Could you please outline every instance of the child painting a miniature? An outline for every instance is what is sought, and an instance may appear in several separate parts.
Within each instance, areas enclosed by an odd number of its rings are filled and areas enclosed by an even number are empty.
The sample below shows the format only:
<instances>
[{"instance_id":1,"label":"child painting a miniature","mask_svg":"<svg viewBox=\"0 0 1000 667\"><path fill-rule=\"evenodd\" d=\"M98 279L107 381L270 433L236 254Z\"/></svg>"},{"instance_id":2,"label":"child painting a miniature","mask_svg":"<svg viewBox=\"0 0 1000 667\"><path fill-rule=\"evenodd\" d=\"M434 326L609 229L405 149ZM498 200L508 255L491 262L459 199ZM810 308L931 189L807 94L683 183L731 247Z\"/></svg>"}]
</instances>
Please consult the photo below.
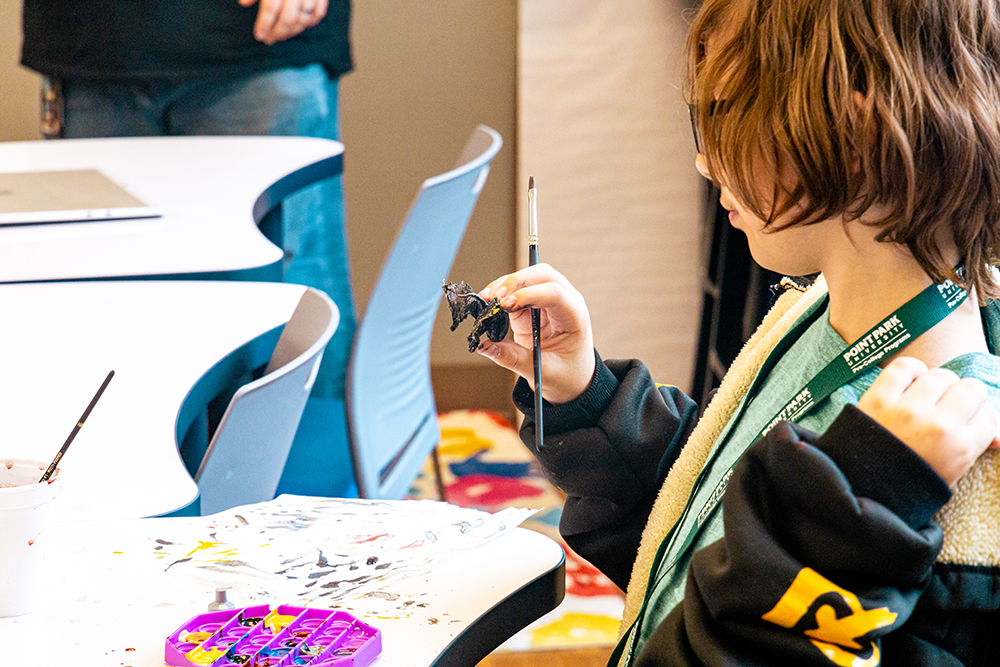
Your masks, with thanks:
<instances>
[{"instance_id":1,"label":"child painting a miniature","mask_svg":"<svg viewBox=\"0 0 1000 667\"><path fill-rule=\"evenodd\" d=\"M622 634L612 665L1000 665L1000 477L995 406L1000 405L1000 285L992 267L1000 257L1000 7L992 0L706 0L694 18L687 46L687 92L698 149L697 168L718 185L732 225L746 234L756 262L788 277L820 274L810 286L791 280L731 368L704 415L678 388L657 384L638 360L604 360L596 353L585 298L554 268L543 263L497 279L480 293L510 311L513 338L480 344L478 352L520 375L513 398L525 417L521 433L550 478L567 493L560 529L568 543L627 591ZM535 448L532 346L529 307L540 309L545 430L542 448Z\"/></svg>"}]
</instances>

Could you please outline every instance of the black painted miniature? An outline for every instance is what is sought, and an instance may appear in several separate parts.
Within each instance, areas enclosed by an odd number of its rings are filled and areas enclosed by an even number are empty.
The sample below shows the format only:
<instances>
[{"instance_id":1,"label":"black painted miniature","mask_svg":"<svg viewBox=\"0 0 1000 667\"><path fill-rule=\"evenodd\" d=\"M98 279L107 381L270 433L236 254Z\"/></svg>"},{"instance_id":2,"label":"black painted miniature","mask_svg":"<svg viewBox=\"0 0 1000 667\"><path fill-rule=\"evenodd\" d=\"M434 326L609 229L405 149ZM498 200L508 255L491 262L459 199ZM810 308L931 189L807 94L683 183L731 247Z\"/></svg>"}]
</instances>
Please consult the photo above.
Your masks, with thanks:
<instances>
[{"instance_id":1,"label":"black painted miniature","mask_svg":"<svg viewBox=\"0 0 1000 667\"><path fill-rule=\"evenodd\" d=\"M457 284L443 281L443 288L452 316L451 331L455 331L460 323L470 316L476 321L468 339L470 353L478 349L482 335L486 335L492 342L499 342L505 338L509 330L509 314L500 307L498 299L493 298L488 301L473 291L471 287L463 281Z\"/></svg>"}]
</instances>

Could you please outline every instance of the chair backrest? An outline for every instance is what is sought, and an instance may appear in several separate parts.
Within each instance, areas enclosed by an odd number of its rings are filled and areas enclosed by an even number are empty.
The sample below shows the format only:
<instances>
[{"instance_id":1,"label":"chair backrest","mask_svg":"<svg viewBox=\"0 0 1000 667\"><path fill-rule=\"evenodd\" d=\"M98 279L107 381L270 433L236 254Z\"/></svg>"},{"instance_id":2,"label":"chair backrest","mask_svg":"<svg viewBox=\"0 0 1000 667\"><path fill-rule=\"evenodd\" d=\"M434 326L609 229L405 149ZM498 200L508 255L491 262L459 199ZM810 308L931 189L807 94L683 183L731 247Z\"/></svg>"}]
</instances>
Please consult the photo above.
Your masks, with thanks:
<instances>
[{"instance_id":1,"label":"chair backrest","mask_svg":"<svg viewBox=\"0 0 1000 667\"><path fill-rule=\"evenodd\" d=\"M351 453L360 497L398 499L405 495L440 436L430 378L430 341L435 317L442 300L441 281L447 278L473 209L488 173L490 163L503 144L498 132L480 125L469 139L456 169L424 181L403 223L378 280L356 334L348 369L345 400Z\"/></svg>"},{"instance_id":2,"label":"chair backrest","mask_svg":"<svg viewBox=\"0 0 1000 667\"><path fill-rule=\"evenodd\" d=\"M290 319L283 329L264 376L240 387L233 396L212 438L195 478L199 488L201 515L210 514L244 504L265 501L273 498L325 348L336 328L339 318L335 305L328 296L308 287Z\"/></svg>"}]
</instances>

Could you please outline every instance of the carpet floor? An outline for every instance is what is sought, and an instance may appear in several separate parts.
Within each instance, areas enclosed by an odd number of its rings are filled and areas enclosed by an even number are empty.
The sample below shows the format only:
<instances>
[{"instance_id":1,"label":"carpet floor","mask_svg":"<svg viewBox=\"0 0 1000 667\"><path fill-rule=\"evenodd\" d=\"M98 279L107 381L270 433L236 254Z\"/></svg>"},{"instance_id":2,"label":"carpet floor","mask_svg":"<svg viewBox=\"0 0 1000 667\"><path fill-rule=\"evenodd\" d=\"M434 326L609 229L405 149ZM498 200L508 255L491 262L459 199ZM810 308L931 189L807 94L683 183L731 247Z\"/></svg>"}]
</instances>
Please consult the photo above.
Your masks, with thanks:
<instances>
[{"instance_id":1,"label":"carpet floor","mask_svg":"<svg viewBox=\"0 0 1000 667\"><path fill-rule=\"evenodd\" d=\"M543 649L612 645L616 642L619 623L624 606L622 593L612 582L589 563L572 552L559 537L558 525L565 496L545 479L527 448L521 443L515 430L500 416L494 412L461 410L439 414L442 437L439 452L448 503L494 512L505 507L525 507L538 510L534 516L523 523L523 527L538 531L560 542L566 553L566 598L560 606L504 643L498 651L523 651ZM432 463L428 461L410 493L413 498L437 498Z\"/></svg>"}]
</instances>

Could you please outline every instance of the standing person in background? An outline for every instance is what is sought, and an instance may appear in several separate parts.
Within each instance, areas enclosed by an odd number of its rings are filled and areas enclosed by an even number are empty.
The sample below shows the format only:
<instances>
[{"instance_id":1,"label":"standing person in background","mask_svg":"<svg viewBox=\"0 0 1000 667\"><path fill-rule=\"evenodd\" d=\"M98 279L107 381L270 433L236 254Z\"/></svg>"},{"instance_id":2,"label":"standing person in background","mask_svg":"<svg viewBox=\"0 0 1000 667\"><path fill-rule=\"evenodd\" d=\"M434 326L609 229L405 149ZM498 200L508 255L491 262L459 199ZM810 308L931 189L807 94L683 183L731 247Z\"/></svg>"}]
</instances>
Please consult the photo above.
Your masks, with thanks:
<instances>
[{"instance_id":1,"label":"standing person in background","mask_svg":"<svg viewBox=\"0 0 1000 667\"><path fill-rule=\"evenodd\" d=\"M349 38L350 0L172 0L166 3L144 0L24 0L22 64L45 76L42 105L61 105L61 112L44 123L51 134L68 138L179 135L291 135L339 139L338 78L352 69ZM340 399L344 390L344 372L356 324L349 280L342 179L337 176L288 198L283 206L284 281L316 287L330 295L340 310L340 325L326 352L312 395Z\"/></svg>"}]
</instances>

